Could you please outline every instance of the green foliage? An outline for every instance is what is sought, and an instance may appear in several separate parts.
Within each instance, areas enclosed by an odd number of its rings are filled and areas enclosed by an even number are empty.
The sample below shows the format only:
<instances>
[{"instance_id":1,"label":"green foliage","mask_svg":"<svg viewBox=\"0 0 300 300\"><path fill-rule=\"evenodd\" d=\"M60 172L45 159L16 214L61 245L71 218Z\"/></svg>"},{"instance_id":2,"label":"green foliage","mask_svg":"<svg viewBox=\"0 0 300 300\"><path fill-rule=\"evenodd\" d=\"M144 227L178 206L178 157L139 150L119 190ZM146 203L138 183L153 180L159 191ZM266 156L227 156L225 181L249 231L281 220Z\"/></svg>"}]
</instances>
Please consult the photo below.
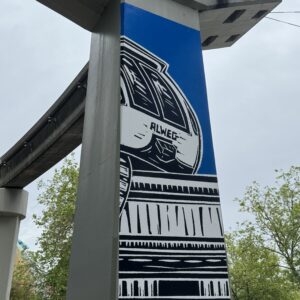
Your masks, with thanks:
<instances>
[{"instance_id":1,"label":"green foliage","mask_svg":"<svg viewBox=\"0 0 300 300\"><path fill-rule=\"evenodd\" d=\"M248 187L243 198L238 200L242 212L250 213L254 217L255 223L244 223L240 230L230 233L226 237L232 291L234 300L300 300L300 233L300 168L294 166L287 172L277 172L277 180L274 186L262 188L258 183L254 182L252 186ZM39 188L41 193L38 199L39 203L43 205L44 209L40 216L34 216L35 223L42 229L42 234L38 240L39 250L34 253L27 252L28 259L16 268L11 299L25 300L61 300L66 298L67 277L70 253L78 178L78 166L72 158L66 160L60 170L56 170L52 179L46 182L39 182ZM40 298L35 295L38 290Z\"/></svg>"},{"instance_id":2,"label":"green foliage","mask_svg":"<svg viewBox=\"0 0 300 300\"><path fill-rule=\"evenodd\" d=\"M36 281L33 270L32 266L32 262L30 258L30 252L27 250L18 251L17 252L17 256L14 268L13 278L11 292L10 296L10 300L41 300L36 291L36 287L35 285Z\"/></svg>"},{"instance_id":3,"label":"green foliage","mask_svg":"<svg viewBox=\"0 0 300 300\"><path fill-rule=\"evenodd\" d=\"M230 269L231 287L234 300L293 300L300 299L300 294L298 294L293 285L288 279L285 272L281 269L278 255L264 247L264 242L261 236L255 233L255 228L248 225L243 229L227 235L226 239L228 254L228 260Z\"/></svg>"},{"instance_id":4,"label":"green foliage","mask_svg":"<svg viewBox=\"0 0 300 300\"><path fill-rule=\"evenodd\" d=\"M232 291L235 300L258 300L262 299L283 300L296 300L300 299L300 189L300 167L291 167L289 171L285 172L281 171L276 171L277 175L274 186L261 187L256 181L246 189L245 196L241 199L237 199L242 212L249 213L254 219L254 223L248 222L243 223L239 230L227 235L226 239Z\"/></svg>"},{"instance_id":5,"label":"green foliage","mask_svg":"<svg viewBox=\"0 0 300 300\"><path fill-rule=\"evenodd\" d=\"M38 240L39 250L32 256L35 263L35 273L38 280L38 289L43 299L47 299L56 300L65 299L66 294L67 278L69 261L71 246L71 239L73 231L73 224L79 172L77 163L75 163L73 157L66 159L63 164L61 170L56 170L52 179L46 182L41 181L38 186L41 193L38 199L39 203L44 206L44 210L40 216L34 216L35 224L42 229L42 233Z\"/></svg>"},{"instance_id":6,"label":"green foliage","mask_svg":"<svg viewBox=\"0 0 300 300\"><path fill-rule=\"evenodd\" d=\"M274 253L278 254L283 264L287 269L292 280L300 286L300 167L291 167L289 171L285 172L276 171L277 173L276 181L274 186L266 187L262 188L258 183L254 182L253 185L247 188L244 198L239 201L241 211L250 213L254 216L255 220L254 226L258 234L262 236L264 240L264 246Z\"/></svg>"}]
</instances>

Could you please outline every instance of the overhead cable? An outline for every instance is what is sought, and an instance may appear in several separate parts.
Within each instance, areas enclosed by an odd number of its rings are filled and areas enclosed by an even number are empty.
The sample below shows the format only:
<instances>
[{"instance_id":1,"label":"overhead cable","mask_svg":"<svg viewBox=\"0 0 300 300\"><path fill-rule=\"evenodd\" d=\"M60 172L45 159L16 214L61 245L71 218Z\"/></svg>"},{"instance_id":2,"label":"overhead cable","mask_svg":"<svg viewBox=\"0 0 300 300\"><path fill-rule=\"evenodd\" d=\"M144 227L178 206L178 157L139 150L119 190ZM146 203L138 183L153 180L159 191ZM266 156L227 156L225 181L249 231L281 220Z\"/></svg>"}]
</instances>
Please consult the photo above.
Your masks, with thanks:
<instances>
[{"instance_id":1,"label":"overhead cable","mask_svg":"<svg viewBox=\"0 0 300 300\"><path fill-rule=\"evenodd\" d=\"M296 14L300 13L300 11L273 11L275 12L270 12L270 14Z\"/></svg>"},{"instance_id":2,"label":"overhead cable","mask_svg":"<svg viewBox=\"0 0 300 300\"><path fill-rule=\"evenodd\" d=\"M291 26L298 27L300 28L300 25L288 22L273 18L269 17L264 17L267 19L268 19L278 22L286 24Z\"/></svg>"}]
</instances>

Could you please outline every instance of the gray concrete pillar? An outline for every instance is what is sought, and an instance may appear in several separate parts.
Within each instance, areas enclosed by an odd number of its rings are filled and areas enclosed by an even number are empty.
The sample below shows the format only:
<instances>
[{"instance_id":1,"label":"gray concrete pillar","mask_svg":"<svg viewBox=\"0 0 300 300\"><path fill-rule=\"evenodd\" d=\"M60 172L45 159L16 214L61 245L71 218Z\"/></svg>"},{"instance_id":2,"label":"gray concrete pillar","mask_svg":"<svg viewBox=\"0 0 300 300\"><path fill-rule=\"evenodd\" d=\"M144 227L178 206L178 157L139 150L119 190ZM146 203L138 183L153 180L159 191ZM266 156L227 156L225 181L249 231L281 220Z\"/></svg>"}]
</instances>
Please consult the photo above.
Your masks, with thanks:
<instances>
[{"instance_id":1,"label":"gray concrete pillar","mask_svg":"<svg viewBox=\"0 0 300 300\"><path fill-rule=\"evenodd\" d=\"M0 300L9 300L13 270L15 260L16 248L19 230L20 222L26 215L28 197L28 193L26 191L19 189L12 189L0 188Z\"/></svg>"},{"instance_id":2,"label":"gray concrete pillar","mask_svg":"<svg viewBox=\"0 0 300 300\"><path fill-rule=\"evenodd\" d=\"M118 260L119 184L120 162L120 0L112 0L104 10L101 20L92 36L85 114L79 182L70 265L67 296L68 300L117 300Z\"/></svg>"}]
</instances>

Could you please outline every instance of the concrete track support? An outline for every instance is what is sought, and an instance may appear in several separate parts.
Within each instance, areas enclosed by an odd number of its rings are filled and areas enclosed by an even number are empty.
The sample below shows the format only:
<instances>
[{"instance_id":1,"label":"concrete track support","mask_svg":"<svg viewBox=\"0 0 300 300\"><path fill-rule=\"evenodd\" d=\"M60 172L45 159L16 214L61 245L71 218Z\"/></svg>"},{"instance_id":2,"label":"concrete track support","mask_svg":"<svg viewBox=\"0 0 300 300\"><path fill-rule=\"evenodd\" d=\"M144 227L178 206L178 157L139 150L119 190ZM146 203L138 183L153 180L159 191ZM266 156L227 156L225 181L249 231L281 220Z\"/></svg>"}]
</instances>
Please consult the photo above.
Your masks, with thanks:
<instances>
[{"instance_id":1,"label":"concrete track support","mask_svg":"<svg viewBox=\"0 0 300 300\"><path fill-rule=\"evenodd\" d=\"M120 48L120 0L112 0L105 9L100 22L96 30L92 35L91 51L86 102L79 184L77 201L68 286L67 299L72 300L80 300L84 299L95 300L117 300L118 262L119 181L120 171Z\"/></svg>"},{"instance_id":2,"label":"concrete track support","mask_svg":"<svg viewBox=\"0 0 300 300\"><path fill-rule=\"evenodd\" d=\"M10 189L0 188L0 300L9 300L13 270L15 260L16 248L20 224L20 222L26 215L28 197L28 193L26 191L19 189Z\"/></svg>"}]
</instances>

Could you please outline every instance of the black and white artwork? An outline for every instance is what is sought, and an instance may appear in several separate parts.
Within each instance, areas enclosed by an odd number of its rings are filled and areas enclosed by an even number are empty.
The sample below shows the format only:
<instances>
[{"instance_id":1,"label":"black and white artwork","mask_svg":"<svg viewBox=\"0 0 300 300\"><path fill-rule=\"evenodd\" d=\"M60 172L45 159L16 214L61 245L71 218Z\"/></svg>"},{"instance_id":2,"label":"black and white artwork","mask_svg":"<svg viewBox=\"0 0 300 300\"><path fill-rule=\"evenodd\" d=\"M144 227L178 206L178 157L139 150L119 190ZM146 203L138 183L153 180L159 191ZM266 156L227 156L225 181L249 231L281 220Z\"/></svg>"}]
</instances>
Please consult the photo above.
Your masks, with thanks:
<instances>
[{"instance_id":1,"label":"black and white artwork","mask_svg":"<svg viewBox=\"0 0 300 300\"><path fill-rule=\"evenodd\" d=\"M123 36L121 42L121 151L120 186L119 299L186 299L230 299L225 246L217 180L216 175L202 175L198 173L203 154L203 141L200 123L187 98L168 72L168 64L136 43Z\"/></svg>"}]
</instances>

